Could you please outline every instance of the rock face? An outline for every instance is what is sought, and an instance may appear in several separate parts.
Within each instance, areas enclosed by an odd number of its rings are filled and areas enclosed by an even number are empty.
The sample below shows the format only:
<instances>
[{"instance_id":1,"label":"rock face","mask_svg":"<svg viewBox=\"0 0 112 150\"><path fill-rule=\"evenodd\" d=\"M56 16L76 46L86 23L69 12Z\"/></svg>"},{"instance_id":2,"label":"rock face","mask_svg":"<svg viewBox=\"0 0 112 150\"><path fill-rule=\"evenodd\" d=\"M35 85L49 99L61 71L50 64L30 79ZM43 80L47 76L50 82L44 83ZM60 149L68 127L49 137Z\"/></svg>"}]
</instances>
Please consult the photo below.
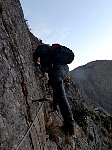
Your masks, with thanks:
<instances>
[{"instance_id":1,"label":"rock face","mask_svg":"<svg viewBox=\"0 0 112 150\"><path fill-rule=\"evenodd\" d=\"M97 106L101 107L105 110L112 115L112 61L106 60L101 60L99 61L91 62L86 65L79 67L75 69L71 72L72 76L74 79L75 84L78 86L84 98L85 99L91 102Z\"/></svg>"},{"instance_id":2,"label":"rock face","mask_svg":"<svg viewBox=\"0 0 112 150\"><path fill-rule=\"evenodd\" d=\"M34 72L35 71L32 59L32 48L28 30L27 26L25 22L24 18L20 4L18 0L0 0L0 123L1 127L0 131L0 135L1 148L5 150L9 150L19 143L22 138L25 134L35 116L39 103L35 107L32 103L32 99L37 99L42 96L42 90L40 90L40 83ZM34 141L33 137L36 139L35 131L32 137L30 132L25 141L22 145L23 149L31 150L34 146ZM40 135L40 129L38 124L42 124L39 126L43 126L41 136L44 136L45 124L44 125L41 118L36 124L37 130ZM39 145L44 145L44 138L38 138ZM43 112L38 116L43 119Z\"/></svg>"},{"instance_id":3,"label":"rock face","mask_svg":"<svg viewBox=\"0 0 112 150\"><path fill-rule=\"evenodd\" d=\"M74 114L74 118L76 122L75 127L75 135L73 139L72 137L72 142L68 144L67 139L62 131L61 131L59 126L62 125L62 120L60 112L48 113L51 109L52 103L52 96L46 84L48 82L44 79L41 79L41 73L39 67L35 67L33 61L32 56L32 52L37 46L41 41L40 41L30 33L24 18L23 14L19 0L0 0L0 149L3 150L98 150L108 150L112 148L111 146L112 142L111 139L112 137L109 131L111 131L111 126L112 118L106 114L102 112L96 112L93 108L89 109L81 100L80 92L76 86L71 80L68 87L68 83L65 83L66 87L67 96L72 108ZM46 96L50 98L50 101L42 102L38 102L37 100ZM104 128L101 129L102 125Z\"/></svg>"}]
</instances>

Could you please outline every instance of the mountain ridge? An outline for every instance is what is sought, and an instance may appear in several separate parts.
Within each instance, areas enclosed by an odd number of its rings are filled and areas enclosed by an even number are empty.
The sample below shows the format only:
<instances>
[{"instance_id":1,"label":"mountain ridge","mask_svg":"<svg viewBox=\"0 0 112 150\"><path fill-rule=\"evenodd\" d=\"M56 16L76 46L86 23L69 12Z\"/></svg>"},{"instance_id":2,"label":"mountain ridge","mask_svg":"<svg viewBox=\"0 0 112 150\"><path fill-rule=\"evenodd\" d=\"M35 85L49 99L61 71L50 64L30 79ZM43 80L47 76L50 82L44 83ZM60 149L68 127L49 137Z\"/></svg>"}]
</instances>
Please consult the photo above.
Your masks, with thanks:
<instances>
[{"instance_id":1,"label":"mountain ridge","mask_svg":"<svg viewBox=\"0 0 112 150\"><path fill-rule=\"evenodd\" d=\"M111 79L112 73L112 61L110 60L99 60L95 61L88 63L85 65L79 67L70 72L73 78L75 83L81 91L83 96L84 97L94 104L96 103L109 113L112 114L112 99L111 101L112 95L112 89L111 91L112 83L112 77Z\"/></svg>"}]
</instances>

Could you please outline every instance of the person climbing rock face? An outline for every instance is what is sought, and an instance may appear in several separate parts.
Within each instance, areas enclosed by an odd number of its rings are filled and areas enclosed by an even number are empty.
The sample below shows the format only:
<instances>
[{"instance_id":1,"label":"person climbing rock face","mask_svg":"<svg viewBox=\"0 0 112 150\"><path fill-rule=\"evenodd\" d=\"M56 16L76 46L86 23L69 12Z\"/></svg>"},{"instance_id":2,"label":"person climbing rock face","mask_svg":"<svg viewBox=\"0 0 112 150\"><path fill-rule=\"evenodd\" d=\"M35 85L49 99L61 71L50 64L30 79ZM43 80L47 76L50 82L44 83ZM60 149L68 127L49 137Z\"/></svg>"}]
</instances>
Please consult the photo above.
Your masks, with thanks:
<instances>
[{"instance_id":1,"label":"person climbing rock face","mask_svg":"<svg viewBox=\"0 0 112 150\"><path fill-rule=\"evenodd\" d=\"M47 44L42 44L40 45L39 45L33 54L33 58L35 63L37 63L38 58L40 58L41 71L44 77L45 72L46 73L48 73L49 80L49 84L51 85L53 92L53 111L57 110L57 105L59 105L59 107L61 114L63 118L63 126L61 127L65 134L68 134L72 135L74 130L73 129L74 125L74 121L71 109L67 99L64 86L63 81L67 75L69 71L69 68L67 64L69 64L73 61L74 57L74 53L68 48L59 44L52 44L52 46L51 46Z\"/></svg>"}]
</instances>

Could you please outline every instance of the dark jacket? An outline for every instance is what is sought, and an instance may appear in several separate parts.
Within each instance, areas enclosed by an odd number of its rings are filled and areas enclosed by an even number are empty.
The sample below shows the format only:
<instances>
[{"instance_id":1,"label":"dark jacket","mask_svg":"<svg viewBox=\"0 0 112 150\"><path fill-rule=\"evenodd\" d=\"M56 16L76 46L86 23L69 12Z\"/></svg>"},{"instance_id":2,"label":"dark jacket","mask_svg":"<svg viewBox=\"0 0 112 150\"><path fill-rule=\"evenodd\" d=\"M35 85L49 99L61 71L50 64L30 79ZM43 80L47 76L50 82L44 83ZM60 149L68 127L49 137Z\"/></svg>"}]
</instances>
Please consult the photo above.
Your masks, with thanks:
<instances>
[{"instance_id":1,"label":"dark jacket","mask_svg":"<svg viewBox=\"0 0 112 150\"><path fill-rule=\"evenodd\" d=\"M52 63L51 62L51 47L47 44L42 44L40 45L39 45L33 54L33 59L35 63L36 63L39 57L40 57L41 70L44 75L44 72L48 72L49 68L50 67Z\"/></svg>"}]
</instances>

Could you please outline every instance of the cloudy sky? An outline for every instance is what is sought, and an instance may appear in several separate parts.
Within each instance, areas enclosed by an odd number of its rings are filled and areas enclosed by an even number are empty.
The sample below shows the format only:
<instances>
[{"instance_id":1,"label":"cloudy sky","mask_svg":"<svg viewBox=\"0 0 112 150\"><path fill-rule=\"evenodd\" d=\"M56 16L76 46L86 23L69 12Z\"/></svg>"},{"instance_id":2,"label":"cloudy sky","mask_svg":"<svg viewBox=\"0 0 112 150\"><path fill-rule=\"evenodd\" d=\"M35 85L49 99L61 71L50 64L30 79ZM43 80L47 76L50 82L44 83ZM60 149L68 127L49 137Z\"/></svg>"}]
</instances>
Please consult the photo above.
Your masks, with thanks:
<instances>
[{"instance_id":1,"label":"cloudy sky","mask_svg":"<svg viewBox=\"0 0 112 150\"><path fill-rule=\"evenodd\" d=\"M20 0L24 13L25 19L27 19L30 28L32 33L39 38L45 43L51 44L54 43L59 43L64 45L70 48L74 51L75 55L75 58L73 62L70 66L70 70L94 60L112 60L112 0L31 0Z\"/></svg>"}]
</instances>

